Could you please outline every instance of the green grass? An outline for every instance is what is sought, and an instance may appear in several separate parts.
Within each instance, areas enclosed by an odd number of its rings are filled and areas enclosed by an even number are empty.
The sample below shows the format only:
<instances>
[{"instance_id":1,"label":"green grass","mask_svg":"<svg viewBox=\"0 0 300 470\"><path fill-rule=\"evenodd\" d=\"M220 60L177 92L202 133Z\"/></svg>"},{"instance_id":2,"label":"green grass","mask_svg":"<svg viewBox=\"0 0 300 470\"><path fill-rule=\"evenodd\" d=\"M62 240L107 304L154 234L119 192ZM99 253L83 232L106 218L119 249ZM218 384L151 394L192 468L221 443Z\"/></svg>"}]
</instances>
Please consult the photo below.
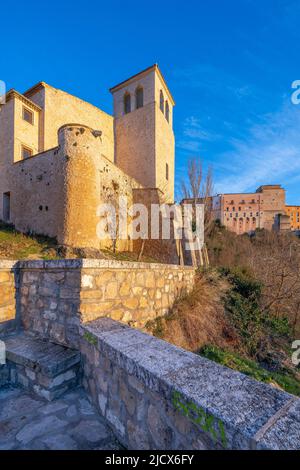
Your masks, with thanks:
<instances>
[{"instance_id":1,"label":"green grass","mask_svg":"<svg viewBox=\"0 0 300 470\"><path fill-rule=\"evenodd\" d=\"M272 372L265 369L260 366L254 361L245 358L235 353L221 349L217 347L209 345L205 345L199 352L199 354L207 358L232 369L236 370L257 380L268 384L273 383L277 384L284 390L289 393L300 396L300 383L295 376L293 372L287 369L285 373Z\"/></svg>"},{"instance_id":2,"label":"green grass","mask_svg":"<svg viewBox=\"0 0 300 470\"><path fill-rule=\"evenodd\" d=\"M126 261L137 262L138 258L138 253L132 252L113 252L112 250L106 249L101 249L102 253L108 257L110 259L116 260L119 261ZM141 262L152 263L160 263L162 262L152 257L145 255L143 255L141 261Z\"/></svg>"},{"instance_id":3,"label":"green grass","mask_svg":"<svg viewBox=\"0 0 300 470\"><path fill-rule=\"evenodd\" d=\"M56 240L42 235L28 234L23 234L14 229L14 227L5 223L0 221L0 259L49 259L47 260L58 259L65 257L58 254ZM139 254L131 252L117 252L115 253L111 250L102 250L102 252L107 259L111 259L119 261L127 261L136 262ZM156 263L161 262L156 259L146 256L142 256L141 262ZM75 251L70 255L73 257L78 257L79 255Z\"/></svg>"},{"instance_id":4,"label":"green grass","mask_svg":"<svg viewBox=\"0 0 300 470\"><path fill-rule=\"evenodd\" d=\"M11 226L0 221L0 259L58 259L56 240L48 237L37 235L29 235L23 234L17 231Z\"/></svg>"}]
</instances>

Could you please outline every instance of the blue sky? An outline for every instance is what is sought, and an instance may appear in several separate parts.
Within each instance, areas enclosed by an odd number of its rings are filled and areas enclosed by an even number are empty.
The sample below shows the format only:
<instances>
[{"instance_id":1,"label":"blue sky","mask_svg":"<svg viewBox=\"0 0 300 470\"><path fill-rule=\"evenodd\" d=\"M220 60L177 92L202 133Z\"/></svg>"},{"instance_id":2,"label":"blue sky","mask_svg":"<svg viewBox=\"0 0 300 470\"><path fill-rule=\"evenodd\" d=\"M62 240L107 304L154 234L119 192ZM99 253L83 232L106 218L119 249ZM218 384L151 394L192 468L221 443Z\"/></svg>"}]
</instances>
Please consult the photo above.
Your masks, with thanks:
<instances>
[{"instance_id":1,"label":"blue sky","mask_svg":"<svg viewBox=\"0 0 300 470\"><path fill-rule=\"evenodd\" d=\"M51 5L29 0L1 6L1 65L0 80L21 92L41 80L85 99L111 113L112 103L108 88L158 61L176 102L174 117L174 128L176 140L176 173L177 183L185 177L187 160L192 157L201 157L205 166L212 165L216 192L254 191L260 184L281 183L287 190L287 203L300 205L300 107L291 103L291 83L300 78L300 0L238 0L136 1L52 1Z\"/></svg>"}]
</instances>

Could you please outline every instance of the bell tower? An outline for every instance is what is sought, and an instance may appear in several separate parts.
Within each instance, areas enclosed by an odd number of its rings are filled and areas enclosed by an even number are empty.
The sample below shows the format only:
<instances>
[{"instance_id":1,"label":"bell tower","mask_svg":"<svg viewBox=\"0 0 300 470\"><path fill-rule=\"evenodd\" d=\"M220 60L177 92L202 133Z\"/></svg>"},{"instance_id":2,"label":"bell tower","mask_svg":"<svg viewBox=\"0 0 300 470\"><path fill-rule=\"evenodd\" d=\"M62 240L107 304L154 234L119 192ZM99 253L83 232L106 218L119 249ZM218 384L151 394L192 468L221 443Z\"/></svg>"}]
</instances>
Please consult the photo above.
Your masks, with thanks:
<instances>
[{"instance_id":1,"label":"bell tower","mask_svg":"<svg viewBox=\"0 0 300 470\"><path fill-rule=\"evenodd\" d=\"M110 89L113 96L114 110L115 158L115 164L127 174L135 179L145 188L158 188L165 194L166 202L174 202L174 185L175 149L173 127L173 108L175 104L157 63Z\"/></svg>"}]
</instances>

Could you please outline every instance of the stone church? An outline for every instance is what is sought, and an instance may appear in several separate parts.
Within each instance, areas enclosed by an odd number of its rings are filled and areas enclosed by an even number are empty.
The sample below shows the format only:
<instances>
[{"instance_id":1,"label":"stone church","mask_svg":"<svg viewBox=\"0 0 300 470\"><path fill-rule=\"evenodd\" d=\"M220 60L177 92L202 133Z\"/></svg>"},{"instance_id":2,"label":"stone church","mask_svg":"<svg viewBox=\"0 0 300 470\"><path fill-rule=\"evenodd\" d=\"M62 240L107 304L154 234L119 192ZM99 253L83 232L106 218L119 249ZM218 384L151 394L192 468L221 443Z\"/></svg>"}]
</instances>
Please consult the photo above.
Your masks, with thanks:
<instances>
[{"instance_id":1,"label":"stone church","mask_svg":"<svg viewBox=\"0 0 300 470\"><path fill-rule=\"evenodd\" d=\"M130 202L141 202L147 204L160 201L174 202L174 168L173 99L157 63L110 89L113 99L113 116L76 97L42 82L37 84L22 94L13 89L7 93L5 103L0 108L0 219L13 224L18 230L56 237L59 245L82 248L104 248L96 235L97 209L100 203L112 201L116 196L125 195ZM119 241L118 250L133 250L132 240Z\"/></svg>"}]
</instances>

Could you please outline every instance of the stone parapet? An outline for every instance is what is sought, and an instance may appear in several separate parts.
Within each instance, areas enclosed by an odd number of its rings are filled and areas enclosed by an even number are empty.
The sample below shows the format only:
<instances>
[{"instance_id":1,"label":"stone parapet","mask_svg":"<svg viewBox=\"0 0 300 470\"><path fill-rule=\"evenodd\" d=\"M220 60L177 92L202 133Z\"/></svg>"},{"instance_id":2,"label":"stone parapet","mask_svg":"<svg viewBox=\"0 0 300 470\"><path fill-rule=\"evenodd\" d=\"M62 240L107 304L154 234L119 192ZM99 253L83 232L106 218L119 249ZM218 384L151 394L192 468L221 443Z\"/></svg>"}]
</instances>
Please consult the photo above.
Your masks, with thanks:
<instances>
[{"instance_id":1,"label":"stone parapet","mask_svg":"<svg viewBox=\"0 0 300 470\"><path fill-rule=\"evenodd\" d=\"M172 449L176 450L199 449L300 449L300 400L293 396L187 351L109 319L101 319L81 326L81 353L83 358L84 376L83 383L94 404L109 423L121 443L128 449Z\"/></svg>"},{"instance_id":2,"label":"stone parapet","mask_svg":"<svg viewBox=\"0 0 300 470\"><path fill-rule=\"evenodd\" d=\"M155 263L141 263L123 262L112 260L67 259L46 261L40 260L13 262L5 268L3 276L3 292L11 288L9 301L15 296L18 300L17 307L10 313L14 317L17 309L23 326L27 330L37 334L41 337L74 348L78 347L78 329L80 324L103 317L109 317L137 327L143 328L148 320L167 313L174 303L175 299L187 292L193 287L195 272L193 268ZM2 322L7 322L10 310L8 305L6 311L6 317L2 316ZM13 286L14 279L18 279L18 283L19 287Z\"/></svg>"}]
</instances>

